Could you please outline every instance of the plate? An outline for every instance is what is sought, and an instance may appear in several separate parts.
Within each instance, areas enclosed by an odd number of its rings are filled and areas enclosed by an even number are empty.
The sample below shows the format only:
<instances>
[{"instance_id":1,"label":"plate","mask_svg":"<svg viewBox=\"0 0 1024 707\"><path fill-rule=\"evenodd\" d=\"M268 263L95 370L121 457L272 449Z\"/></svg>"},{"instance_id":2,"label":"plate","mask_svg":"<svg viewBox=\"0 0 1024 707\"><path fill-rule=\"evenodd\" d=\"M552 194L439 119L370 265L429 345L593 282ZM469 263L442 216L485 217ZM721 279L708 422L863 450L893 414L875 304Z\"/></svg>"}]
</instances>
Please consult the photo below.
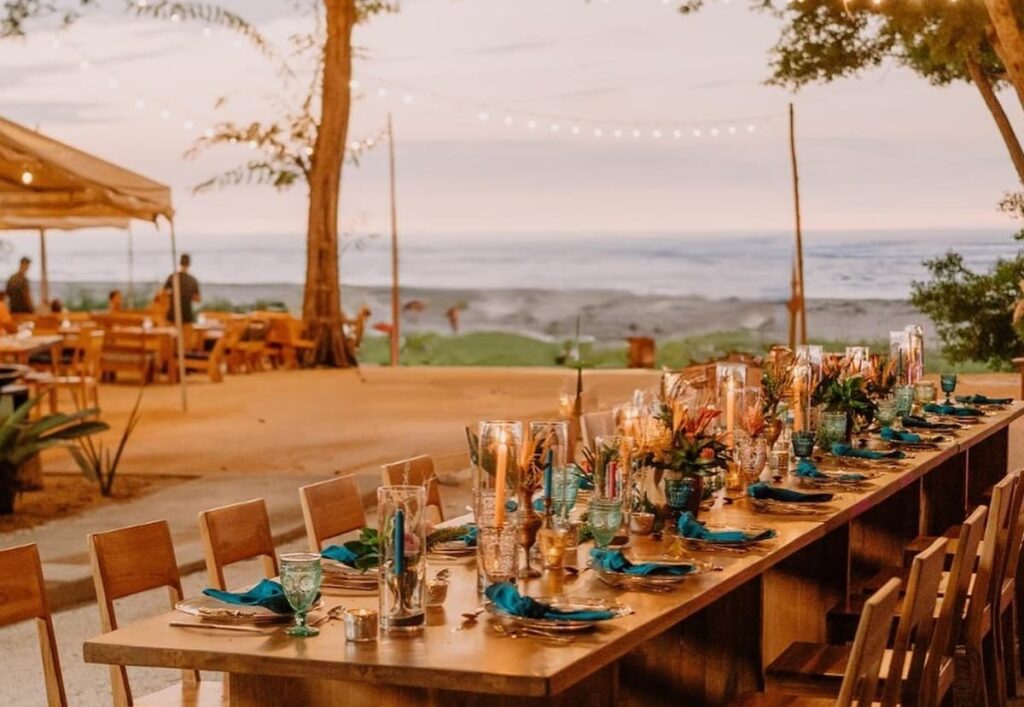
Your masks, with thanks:
<instances>
[{"instance_id":1,"label":"plate","mask_svg":"<svg viewBox=\"0 0 1024 707\"><path fill-rule=\"evenodd\" d=\"M202 594L179 602L174 606L176 610L189 615L213 621L249 624L279 623L290 622L294 620L294 614L279 614L261 606L248 606L231 604ZM321 598L309 609L312 611L320 608L323 602Z\"/></svg>"},{"instance_id":2,"label":"plate","mask_svg":"<svg viewBox=\"0 0 1024 707\"><path fill-rule=\"evenodd\" d=\"M328 588L334 588L366 592L376 592L378 588L379 572L377 568L372 568L365 571L355 569L341 563L332 560L324 559L322 563L323 570L321 586Z\"/></svg>"},{"instance_id":3,"label":"plate","mask_svg":"<svg viewBox=\"0 0 1024 707\"><path fill-rule=\"evenodd\" d=\"M785 502L768 499L748 499L751 506L757 512L772 514L801 515L820 515L835 510L827 504L840 498L839 494L835 495L831 501L814 503L804 502Z\"/></svg>"},{"instance_id":4,"label":"plate","mask_svg":"<svg viewBox=\"0 0 1024 707\"><path fill-rule=\"evenodd\" d=\"M743 548L755 546L777 537L777 531L769 527L712 525L705 526L709 531L718 532L741 532L749 536L756 536L771 531L771 536L760 538L747 538L736 541L712 541L696 538L690 538L679 536L679 540L686 545L698 549L710 551L716 548ZM659 560L646 560L650 561L661 561Z\"/></svg>"},{"instance_id":5,"label":"plate","mask_svg":"<svg viewBox=\"0 0 1024 707\"><path fill-rule=\"evenodd\" d=\"M521 617L504 611L490 601L485 606L488 613L505 622L530 628L552 632L578 632L590 630L604 620L552 619L536 619ZM534 597L538 601L565 610L606 610L613 613L613 619L634 613L632 609L626 605L600 598L574 597Z\"/></svg>"},{"instance_id":6,"label":"plate","mask_svg":"<svg viewBox=\"0 0 1024 707\"><path fill-rule=\"evenodd\" d=\"M463 558L475 555L476 551L476 546L470 546L465 541L459 540L455 540L438 543L429 550L428 555L446 558Z\"/></svg>"},{"instance_id":7,"label":"plate","mask_svg":"<svg viewBox=\"0 0 1024 707\"><path fill-rule=\"evenodd\" d=\"M670 575L633 575L626 573L595 570L596 575L604 582L610 586L618 588L654 591L668 591L679 586L686 579L696 573L676 576Z\"/></svg>"}]
</instances>

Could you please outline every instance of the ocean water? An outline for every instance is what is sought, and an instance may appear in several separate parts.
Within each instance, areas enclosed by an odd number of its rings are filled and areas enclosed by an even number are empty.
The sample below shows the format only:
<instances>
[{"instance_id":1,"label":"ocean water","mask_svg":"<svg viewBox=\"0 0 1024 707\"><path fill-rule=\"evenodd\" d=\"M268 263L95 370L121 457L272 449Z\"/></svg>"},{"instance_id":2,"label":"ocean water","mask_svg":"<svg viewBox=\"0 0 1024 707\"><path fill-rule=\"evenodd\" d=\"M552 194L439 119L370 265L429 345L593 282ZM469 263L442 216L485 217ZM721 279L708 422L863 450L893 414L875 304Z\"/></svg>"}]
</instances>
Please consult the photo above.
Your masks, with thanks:
<instances>
[{"instance_id":1,"label":"ocean water","mask_svg":"<svg viewBox=\"0 0 1024 707\"><path fill-rule=\"evenodd\" d=\"M412 235L401 238L402 284L407 287L494 289L609 289L648 294L779 300L788 296L793 256L792 233L768 232L764 233L678 234L486 234L451 236ZM1001 257L1013 257L1020 249L1008 230L885 231L809 233L805 235L805 275L808 298L906 299L911 281L927 277L923 261L955 248L973 268L986 268ZM179 234L180 249L193 255L193 271L202 282L239 284L302 283L306 263L302 236L209 236ZM128 238L122 233L52 233L47 238L50 280L63 282L128 281ZM341 256L342 281L347 285L385 286L390 283L390 245L385 237L365 237L348 243ZM165 278L171 266L167 236L141 226L132 238L134 281L147 282ZM17 256L38 254L38 237L31 233L13 233L3 239L7 244L0 267L13 270Z\"/></svg>"}]
</instances>

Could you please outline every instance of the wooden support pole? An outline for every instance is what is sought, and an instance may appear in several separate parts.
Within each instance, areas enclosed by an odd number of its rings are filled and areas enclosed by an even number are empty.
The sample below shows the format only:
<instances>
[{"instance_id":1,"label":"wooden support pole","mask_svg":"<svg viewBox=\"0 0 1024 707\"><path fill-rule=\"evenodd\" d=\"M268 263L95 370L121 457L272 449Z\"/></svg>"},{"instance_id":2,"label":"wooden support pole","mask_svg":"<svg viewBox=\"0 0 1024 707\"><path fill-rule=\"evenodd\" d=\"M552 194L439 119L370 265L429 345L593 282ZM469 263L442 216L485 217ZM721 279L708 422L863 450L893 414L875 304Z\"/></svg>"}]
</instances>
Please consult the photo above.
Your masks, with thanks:
<instances>
[{"instance_id":1,"label":"wooden support pole","mask_svg":"<svg viewBox=\"0 0 1024 707\"><path fill-rule=\"evenodd\" d=\"M795 136L795 124L794 105L789 103L789 145L791 161L795 216L795 269L790 310L791 324L790 329L791 347L795 345L794 340L796 331L795 318L799 318L800 344L807 344L806 302L805 301L802 231L799 185L799 178Z\"/></svg>"}]
</instances>

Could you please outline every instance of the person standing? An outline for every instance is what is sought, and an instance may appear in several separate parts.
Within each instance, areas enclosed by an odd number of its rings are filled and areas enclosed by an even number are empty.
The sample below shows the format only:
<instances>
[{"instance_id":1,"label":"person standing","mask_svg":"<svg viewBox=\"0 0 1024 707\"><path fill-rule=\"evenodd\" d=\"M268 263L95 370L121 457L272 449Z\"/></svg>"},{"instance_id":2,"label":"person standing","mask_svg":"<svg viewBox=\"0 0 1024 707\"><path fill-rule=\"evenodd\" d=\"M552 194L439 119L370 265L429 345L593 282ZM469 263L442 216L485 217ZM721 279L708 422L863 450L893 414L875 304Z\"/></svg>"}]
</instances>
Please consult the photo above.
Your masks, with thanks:
<instances>
[{"instance_id":1,"label":"person standing","mask_svg":"<svg viewBox=\"0 0 1024 707\"><path fill-rule=\"evenodd\" d=\"M178 272L169 276L163 289L168 293L169 308L167 314L168 321L175 323L174 298L174 280L177 276L179 282L179 290L181 309L182 325L191 325L194 321L193 303L200 302L200 290L198 280L189 273L191 261L189 254L182 254L180 261L180 267Z\"/></svg>"},{"instance_id":2,"label":"person standing","mask_svg":"<svg viewBox=\"0 0 1024 707\"><path fill-rule=\"evenodd\" d=\"M27 277L27 272L30 266L31 260L27 257L21 257L18 271L9 278L6 285L6 290L9 310L13 314L29 314L34 313L34 309L30 284Z\"/></svg>"}]
</instances>

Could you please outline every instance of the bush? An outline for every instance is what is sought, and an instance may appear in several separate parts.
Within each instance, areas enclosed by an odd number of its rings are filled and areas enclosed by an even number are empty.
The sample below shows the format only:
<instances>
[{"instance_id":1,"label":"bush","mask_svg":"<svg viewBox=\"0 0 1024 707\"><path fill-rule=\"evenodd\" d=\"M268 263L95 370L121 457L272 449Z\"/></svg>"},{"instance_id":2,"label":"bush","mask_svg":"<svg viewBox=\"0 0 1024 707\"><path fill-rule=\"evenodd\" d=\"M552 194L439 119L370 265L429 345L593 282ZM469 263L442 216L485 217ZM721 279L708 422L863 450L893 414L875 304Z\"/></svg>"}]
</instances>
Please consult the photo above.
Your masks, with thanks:
<instances>
[{"instance_id":1,"label":"bush","mask_svg":"<svg viewBox=\"0 0 1024 707\"><path fill-rule=\"evenodd\" d=\"M983 361L993 370L1007 369L1013 357L1024 355L1024 342L1018 335L1012 321L1014 307L1021 294L1017 284L1024 278L1024 252L1011 259L999 259L988 273L976 273L966 267L960 254L949 250L945 256L925 262L931 274L929 282L913 282L911 301L916 308L932 319L945 348L945 357L952 363Z\"/></svg>"}]
</instances>

